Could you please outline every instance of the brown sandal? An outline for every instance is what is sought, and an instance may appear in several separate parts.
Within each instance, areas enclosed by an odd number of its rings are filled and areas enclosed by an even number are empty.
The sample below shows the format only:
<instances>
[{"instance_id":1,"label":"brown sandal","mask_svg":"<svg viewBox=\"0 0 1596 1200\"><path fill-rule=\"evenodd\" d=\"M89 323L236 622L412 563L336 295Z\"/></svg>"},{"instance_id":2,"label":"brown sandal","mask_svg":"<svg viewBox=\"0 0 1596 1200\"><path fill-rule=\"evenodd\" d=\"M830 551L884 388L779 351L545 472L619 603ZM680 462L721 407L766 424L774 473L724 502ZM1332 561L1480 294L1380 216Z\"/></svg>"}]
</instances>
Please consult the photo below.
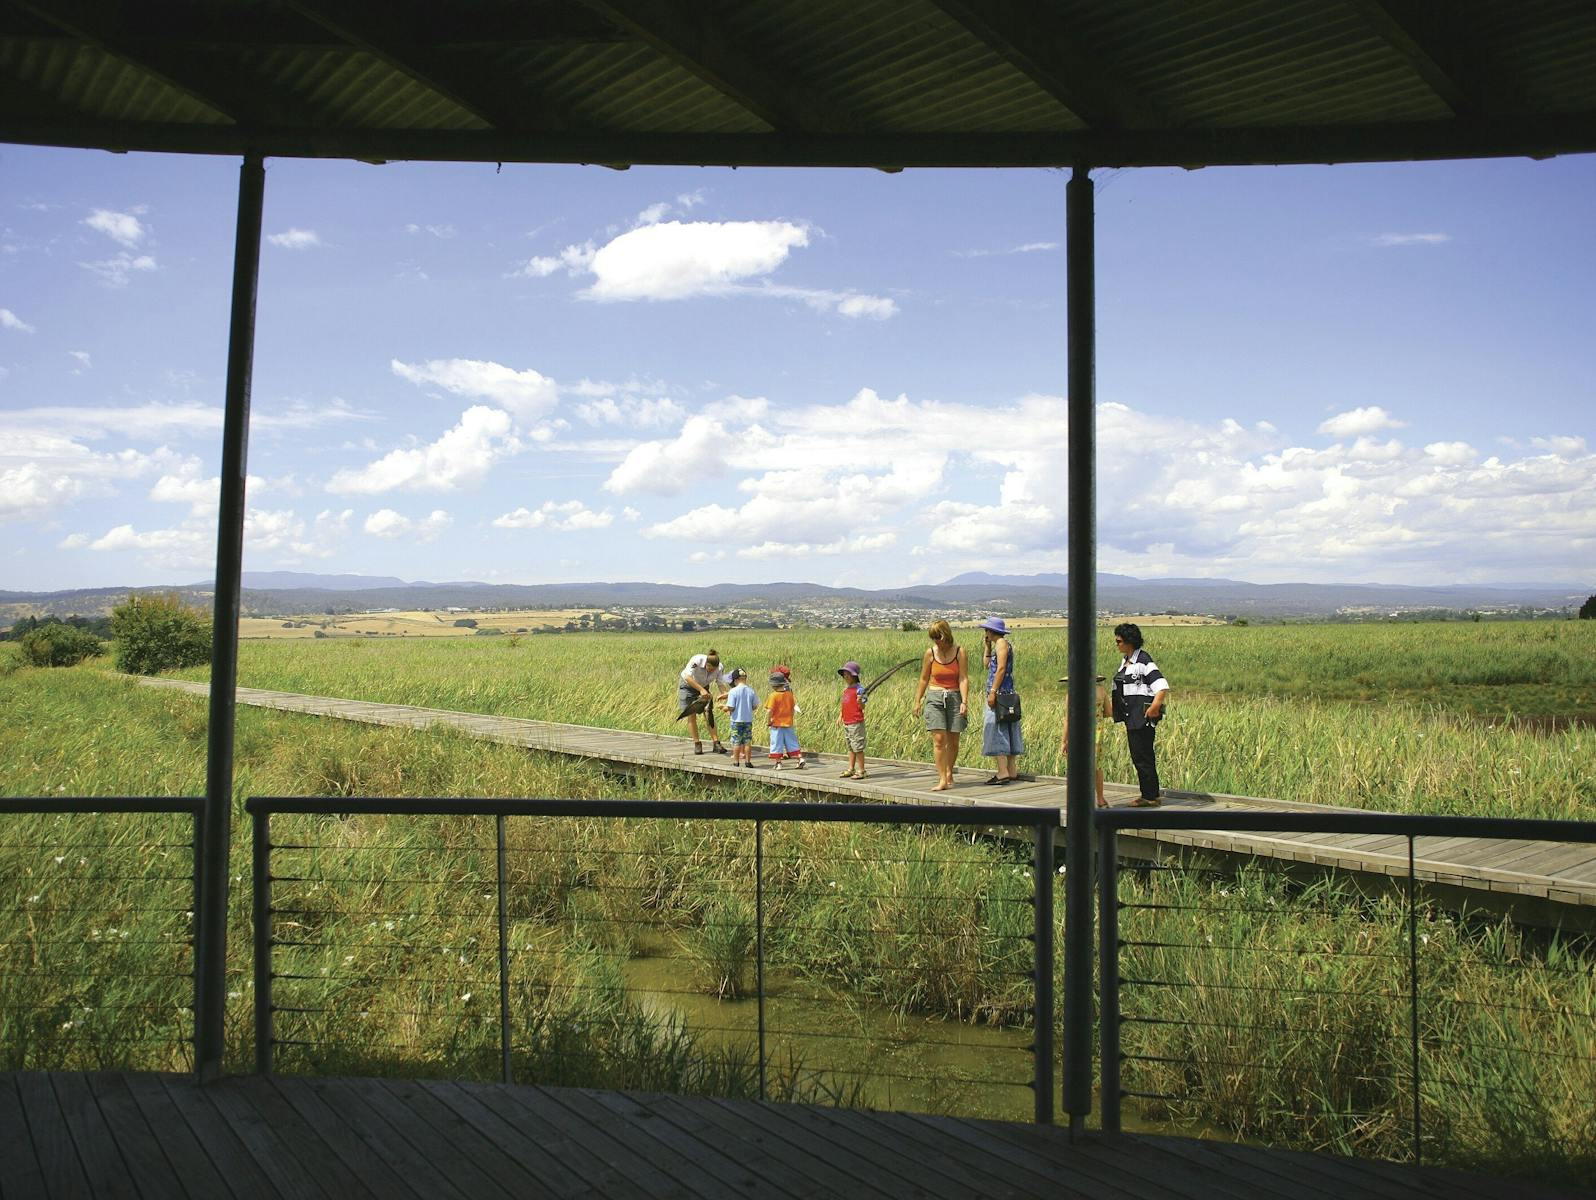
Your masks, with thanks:
<instances>
[{"instance_id":1,"label":"brown sandal","mask_svg":"<svg viewBox=\"0 0 1596 1200\"><path fill-rule=\"evenodd\" d=\"M1131 807L1144 808L1160 807L1161 803L1161 798L1149 799L1139 797L1131 802Z\"/></svg>"}]
</instances>

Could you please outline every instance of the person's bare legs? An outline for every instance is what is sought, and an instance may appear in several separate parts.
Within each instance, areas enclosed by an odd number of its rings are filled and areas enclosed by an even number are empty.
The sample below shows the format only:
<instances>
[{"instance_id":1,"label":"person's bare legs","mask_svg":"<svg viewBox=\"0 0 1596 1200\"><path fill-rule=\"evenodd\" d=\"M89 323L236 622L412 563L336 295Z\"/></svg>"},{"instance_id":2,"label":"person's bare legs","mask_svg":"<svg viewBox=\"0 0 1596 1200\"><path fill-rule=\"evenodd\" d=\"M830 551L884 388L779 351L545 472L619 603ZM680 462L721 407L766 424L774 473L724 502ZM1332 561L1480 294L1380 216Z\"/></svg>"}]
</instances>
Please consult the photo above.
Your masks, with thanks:
<instances>
[{"instance_id":1,"label":"person's bare legs","mask_svg":"<svg viewBox=\"0 0 1596 1200\"><path fill-rule=\"evenodd\" d=\"M950 737L957 736L942 730L933 730L932 735L934 751L934 760L940 781L930 790L937 791L948 790L949 784L947 761L947 741Z\"/></svg>"},{"instance_id":2,"label":"person's bare legs","mask_svg":"<svg viewBox=\"0 0 1596 1200\"><path fill-rule=\"evenodd\" d=\"M953 776L959 751L961 735L957 732L948 732L947 737L947 743L945 763L943 770L943 777L948 787L952 788L954 780Z\"/></svg>"},{"instance_id":3,"label":"person's bare legs","mask_svg":"<svg viewBox=\"0 0 1596 1200\"><path fill-rule=\"evenodd\" d=\"M1013 755L996 756L995 772L1000 778L1012 780L1016 778L1018 773L1017 756Z\"/></svg>"},{"instance_id":4,"label":"person's bare legs","mask_svg":"<svg viewBox=\"0 0 1596 1200\"><path fill-rule=\"evenodd\" d=\"M1096 803L1097 807L1102 808L1107 807L1104 788L1104 776L1101 768L1097 768L1095 774Z\"/></svg>"},{"instance_id":5,"label":"person's bare legs","mask_svg":"<svg viewBox=\"0 0 1596 1200\"><path fill-rule=\"evenodd\" d=\"M698 719L696 714L688 714L686 718L690 732L690 736L694 743L696 752L702 752L702 745L699 734Z\"/></svg>"}]
</instances>

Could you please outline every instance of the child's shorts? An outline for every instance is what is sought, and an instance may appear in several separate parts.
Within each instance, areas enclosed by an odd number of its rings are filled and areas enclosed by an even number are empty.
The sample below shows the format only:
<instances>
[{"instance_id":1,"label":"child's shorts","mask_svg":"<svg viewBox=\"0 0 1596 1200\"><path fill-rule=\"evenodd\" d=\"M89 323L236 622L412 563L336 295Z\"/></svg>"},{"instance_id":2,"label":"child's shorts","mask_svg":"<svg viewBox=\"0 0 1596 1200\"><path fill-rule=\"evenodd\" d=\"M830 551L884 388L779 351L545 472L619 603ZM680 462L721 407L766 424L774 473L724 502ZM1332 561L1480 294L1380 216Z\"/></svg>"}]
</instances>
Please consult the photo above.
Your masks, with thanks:
<instances>
[{"instance_id":1,"label":"child's shorts","mask_svg":"<svg viewBox=\"0 0 1596 1200\"><path fill-rule=\"evenodd\" d=\"M770 731L770 758L801 758L801 753L795 731L790 727L773 727Z\"/></svg>"},{"instance_id":2,"label":"child's shorts","mask_svg":"<svg viewBox=\"0 0 1596 1200\"><path fill-rule=\"evenodd\" d=\"M735 746L751 745L753 726L752 721L744 722L733 721L731 724L730 745Z\"/></svg>"},{"instance_id":3,"label":"child's shorts","mask_svg":"<svg viewBox=\"0 0 1596 1200\"><path fill-rule=\"evenodd\" d=\"M848 748L851 753L864 753L866 749L866 743L865 722L844 724L845 734Z\"/></svg>"}]
</instances>

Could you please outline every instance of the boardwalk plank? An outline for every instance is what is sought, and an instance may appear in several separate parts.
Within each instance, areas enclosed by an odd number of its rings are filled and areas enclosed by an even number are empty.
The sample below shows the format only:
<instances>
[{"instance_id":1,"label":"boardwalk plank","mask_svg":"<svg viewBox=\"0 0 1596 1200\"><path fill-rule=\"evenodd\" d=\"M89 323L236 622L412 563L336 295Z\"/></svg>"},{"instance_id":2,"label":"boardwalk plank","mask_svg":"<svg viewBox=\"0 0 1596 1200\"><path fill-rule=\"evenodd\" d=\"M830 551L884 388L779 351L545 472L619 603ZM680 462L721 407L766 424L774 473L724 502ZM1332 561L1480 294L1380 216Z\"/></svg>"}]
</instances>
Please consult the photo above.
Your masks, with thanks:
<instances>
[{"instance_id":1,"label":"boardwalk plank","mask_svg":"<svg viewBox=\"0 0 1596 1200\"><path fill-rule=\"evenodd\" d=\"M282 1193L256 1163L246 1146L193 1080L169 1076L157 1076L155 1081L176 1109L199 1144L205 1149L213 1164L239 1200L272 1200Z\"/></svg>"},{"instance_id":2,"label":"boardwalk plank","mask_svg":"<svg viewBox=\"0 0 1596 1200\"><path fill-rule=\"evenodd\" d=\"M64 1122L78 1152L78 1158L93 1195L115 1199L123 1197L136 1198L138 1194L131 1181L128 1168L98 1107L85 1075L75 1072L55 1072L50 1077Z\"/></svg>"},{"instance_id":3,"label":"boardwalk plank","mask_svg":"<svg viewBox=\"0 0 1596 1200\"><path fill-rule=\"evenodd\" d=\"M429 1194L417 1185L413 1177L390 1167L387 1157L348 1124L343 1114L327 1104L313 1080L279 1075L267 1077L271 1084L302 1119L318 1130L323 1138L342 1161L385 1200L397 1196L413 1196L420 1200Z\"/></svg>"},{"instance_id":4,"label":"boardwalk plank","mask_svg":"<svg viewBox=\"0 0 1596 1200\"><path fill-rule=\"evenodd\" d=\"M28 1072L16 1076L19 1099L26 1113L30 1132L47 1193L52 1196L86 1196L90 1194L88 1179L80 1162L76 1146L49 1075L41 1072Z\"/></svg>"},{"instance_id":5,"label":"boardwalk plank","mask_svg":"<svg viewBox=\"0 0 1596 1200\"><path fill-rule=\"evenodd\" d=\"M640 1133L648 1140L646 1144L632 1141L632 1147L697 1195L713 1198L760 1195L764 1188L754 1175L710 1145L687 1138L668 1122L658 1118L651 1107L635 1096L621 1093L603 1093L587 1089L561 1088L545 1093L580 1117L601 1126L620 1123L636 1135Z\"/></svg>"},{"instance_id":6,"label":"boardwalk plank","mask_svg":"<svg viewBox=\"0 0 1596 1200\"><path fill-rule=\"evenodd\" d=\"M993 1138L984 1123L965 1121L959 1118L918 1114L898 1114L960 1145L962 1152L976 1152L1000 1158L1011 1178L1018 1172L1037 1183L1037 1194L1052 1195L1055 1189L1062 1189L1073 1195L1139 1200L1140 1194L1121 1185L1127 1182L1122 1180L1105 1183L1100 1172L1089 1169L1082 1172L1073 1161L1063 1162L1053 1153L1038 1153L1031 1147L1017 1145Z\"/></svg>"},{"instance_id":7,"label":"boardwalk plank","mask_svg":"<svg viewBox=\"0 0 1596 1200\"><path fill-rule=\"evenodd\" d=\"M330 1194L348 1200L368 1197L372 1200L388 1200L394 1193L369 1186L362 1171L346 1163L328 1142L329 1133L340 1123L313 1123L304 1119L267 1076L252 1076L228 1081L251 1105L264 1123L270 1126L278 1137L293 1147L296 1157Z\"/></svg>"},{"instance_id":8,"label":"boardwalk plank","mask_svg":"<svg viewBox=\"0 0 1596 1200\"><path fill-rule=\"evenodd\" d=\"M831 1166L822 1155L799 1151L786 1140L746 1120L739 1112L669 1095L650 1095L649 1100L655 1109L690 1136L716 1144L793 1197L838 1196L858 1200L868 1194L885 1195Z\"/></svg>"},{"instance_id":9,"label":"boardwalk plank","mask_svg":"<svg viewBox=\"0 0 1596 1200\"><path fill-rule=\"evenodd\" d=\"M926 1123L920 1115L895 1112L872 1113L872 1123L923 1150L928 1163L941 1167L951 1164L959 1177L976 1176L993 1195L1024 1197L1042 1194L1052 1197L1110 1197L1124 1194L1092 1178L1080 1178L1073 1167L1029 1170L989 1138L977 1136L962 1138L950 1134L949 1128L938 1130Z\"/></svg>"},{"instance_id":10,"label":"boardwalk plank","mask_svg":"<svg viewBox=\"0 0 1596 1200\"><path fill-rule=\"evenodd\" d=\"M383 1085L455 1153L466 1158L509 1195L518 1197L543 1186L539 1178L439 1098L425 1081L387 1080Z\"/></svg>"},{"instance_id":11,"label":"boardwalk plank","mask_svg":"<svg viewBox=\"0 0 1596 1200\"><path fill-rule=\"evenodd\" d=\"M127 1087L124 1076L118 1073L100 1072L86 1076L85 1083L126 1166L130 1178L138 1191L166 1196L195 1195L187 1184L183 1182ZM195 1200L208 1200L213 1193Z\"/></svg>"},{"instance_id":12,"label":"boardwalk plank","mask_svg":"<svg viewBox=\"0 0 1596 1200\"><path fill-rule=\"evenodd\" d=\"M551 1153L591 1164L606 1197L664 1197L673 1200L691 1200L692 1194L678 1182L638 1157L620 1129L597 1129L578 1119L548 1096L555 1089L530 1086L500 1088L482 1095L504 1119L532 1131Z\"/></svg>"},{"instance_id":13,"label":"boardwalk plank","mask_svg":"<svg viewBox=\"0 0 1596 1200\"><path fill-rule=\"evenodd\" d=\"M1346 1190L1319 1179L1306 1178L1300 1170L1294 1170L1267 1153L1227 1158L1215 1152L1210 1141L1198 1139L1181 1139L1178 1155L1165 1143L1137 1136L1133 1144L1121 1136L1118 1140L1125 1143L1125 1152L1135 1154L1163 1154L1183 1161L1198 1160L1214 1171L1236 1179L1252 1188L1252 1194L1265 1196L1288 1195L1298 1200L1345 1200ZM1113 1135L1097 1135L1106 1142Z\"/></svg>"},{"instance_id":14,"label":"boardwalk plank","mask_svg":"<svg viewBox=\"0 0 1596 1200\"><path fill-rule=\"evenodd\" d=\"M34 1146L27 1113L18 1089L16 1076L0 1077L0 1195L9 1200L31 1200L47 1196L45 1174Z\"/></svg>"},{"instance_id":15,"label":"boardwalk plank","mask_svg":"<svg viewBox=\"0 0 1596 1200\"><path fill-rule=\"evenodd\" d=\"M470 1200L485 1197L501 1198L509 1194L476 1168L473 1162L455 1153L446 1140L431 1130L409 1108L377 1081L336 1078L322 1081L321 1097L345 1118L357 1132L387 1158L394 1170L418 1182L424 1193L443 1196L462 1196Z\"/></svg>"},{"instance_id":16,"label":"boardwalk plank","mask_svg":"<svg viewBox=\"0 0 1596 1200\"><path fill-rule=\"evenodd\" d=\"M221 1080L201 1087L193 1084L180 1085L168 1082L168 1090L175 1098L186 1092L221 1118L243 1148L254 1169L268 1180L275 1194L295 1200L339 1200L336 1193L325 1191L302 1165L293 1145L279 1138L230 1080ZM228 1165L222 1169L230 1176L235 1167Z\"/></svg>"},{"instance_id":17,"label":"boardwalk plank","mask_svg":"<svg viewBox=\"0 0 1596 1200\"><path fill-rule=\"evenodd\" d=\"M852 1169L867 1172L874 1186L890 1188L896 1179L899 1187L915 1189L912 1194L940 1197L950 1200L961 1200L970 1194L962 1185L899 1146L889 1146L863 1131L858 1113L848 1110L822 1110L811 1106L766 1104L760 1107L776 1121L787 1123L810 1140L826 1146L828 1154L835 1156L845 1151L851 1156Z\"/></svg>"},{"instance_id":18,"label":"boardwalk plank","mask_svg":"<svg viewBox=\"0 0 1596 1200\"><path fill-rule=\"evenodd\" d=\"M605 1189L574 1170L572 1164L551 1153L548 1147L528 1135L520 1125L507 1121L484 1102L483 1091L507 1085L469 1084L447 1081L429 1081L424 1085L428 1092L474 1128L480 1135L501 1147L525 1170L537 1179L541 1188L551 1194L570 1198L607 1196Z\"/></svg>"},{"instance_id":19,"label":"boardwalk plank","mask_svg":"<svg viewBox=\"0 0 1596 1200\"><path fill-rule=\"evenodd\" d=\"M143 1116L154 1138L166 1155L192 1200L210 1200L235 1193L222 1176L157 1078L137 1073L129 1073L120 1076L123 1085Z\"/></svg>"}]
</instances>

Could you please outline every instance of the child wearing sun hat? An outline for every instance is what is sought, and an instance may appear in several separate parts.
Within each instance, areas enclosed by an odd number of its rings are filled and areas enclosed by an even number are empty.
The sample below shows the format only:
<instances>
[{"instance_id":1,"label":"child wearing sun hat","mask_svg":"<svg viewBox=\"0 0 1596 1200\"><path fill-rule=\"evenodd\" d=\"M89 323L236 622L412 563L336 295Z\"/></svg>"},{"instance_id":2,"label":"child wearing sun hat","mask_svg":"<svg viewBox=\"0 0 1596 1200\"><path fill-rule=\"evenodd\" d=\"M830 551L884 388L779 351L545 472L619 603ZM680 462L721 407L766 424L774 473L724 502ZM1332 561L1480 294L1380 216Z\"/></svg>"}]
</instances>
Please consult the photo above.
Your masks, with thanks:
<instances>
[{"instance_id":1,"label":"child wearing sun hat","mask_svg":"<svg viewBox=\"0 0 1596 1200\"><path fill-rule=\"evenodd\" d=\"M796 769L803 769L804 762L794 728L794 717L799 710L790 682L791 668L778 665L772 669L769 678L772 691L765 704L770 735L770 758L779 770L784 760L791 761Z\"/></svg>"}]
</instances>

